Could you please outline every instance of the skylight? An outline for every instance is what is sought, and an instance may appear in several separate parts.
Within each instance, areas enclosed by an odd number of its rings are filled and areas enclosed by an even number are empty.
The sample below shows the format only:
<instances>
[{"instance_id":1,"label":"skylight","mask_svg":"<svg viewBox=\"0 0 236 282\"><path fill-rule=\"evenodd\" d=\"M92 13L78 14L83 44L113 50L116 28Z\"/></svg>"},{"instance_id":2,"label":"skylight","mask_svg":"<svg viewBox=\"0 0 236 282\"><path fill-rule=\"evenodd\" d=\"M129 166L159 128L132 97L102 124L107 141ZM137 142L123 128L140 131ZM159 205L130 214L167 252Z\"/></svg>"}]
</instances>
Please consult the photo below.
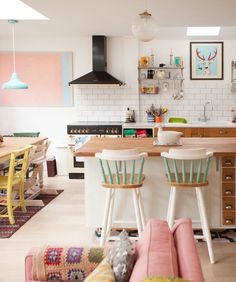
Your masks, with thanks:
<instances>
[{"instance_id":1,"label":"skylight","mask_svg":"<svg viewBox=\"0 0 236 282\"><path fill-rule=\"evenodd\" d=\"M187 27L187 36L218 36L220 31L220 27L214 26L210 26L212 27Z\"/></svg>"},{"instance_id":2,"label":"skylight","mask_svg":"<svg viewBox=\"0 0 236 282\"><path fill-rule=\"evenodd\" d=\"M11 0L3 1L4 0L0 1L0 19L9 20L7 19L24 20L47 20L49 19L45 16L19 0Z\"/></svg>"}]
</instances>

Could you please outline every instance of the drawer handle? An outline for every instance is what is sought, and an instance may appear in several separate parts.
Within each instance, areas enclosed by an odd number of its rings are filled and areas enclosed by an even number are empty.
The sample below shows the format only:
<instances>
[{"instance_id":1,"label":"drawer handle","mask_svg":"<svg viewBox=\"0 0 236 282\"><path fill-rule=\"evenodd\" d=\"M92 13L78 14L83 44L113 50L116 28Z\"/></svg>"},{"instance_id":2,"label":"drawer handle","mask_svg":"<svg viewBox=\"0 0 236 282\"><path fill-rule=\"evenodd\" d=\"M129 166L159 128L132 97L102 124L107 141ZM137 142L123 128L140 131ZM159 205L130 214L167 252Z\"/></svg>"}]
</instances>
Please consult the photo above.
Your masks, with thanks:
<instances>
[{"instance_id":1,"label":"drawer handle","mask_svg":"<svg viewBox=\"0 0 236 282\"><path fill-rule=\"evenodd\" d=\"M232 176L228 175L226 175L225 178L227 180L231 180L232 178Z\"/></svg>"},{"instance_id":2,"label":"drawer handle","mask_svg":"<svg viewBox=\"0 0 236 282\"><path fill-rule=\"evenodd\" d=\"M232 206L230 205L228 205L224 207L228 210L231 210L232 208Z\"/></svg>"},{"instance_id":3,"label":"drawer handle","mask_svg":"<svg viewBox=\"0 0 236 282\"><path fill-rule=\"evenodd\" d=\"M232 162L230 161L225 161L225 164L228 165L232 165Z\"/></svg>"},{"instance_id":4,"label":"drawer handle","mask_svg":"<svg viewBox=\"0 0 236 282\"><path fill-rule=\"evenodd\" d=\"M227 219L224 221L228 224L232 223L232 221L233 220Z\"/></svg>"},{"instance_id":5,"label":"drawer handle","mask_svg":"<svg viewBox=\"0 0 236 282\"><path fill-rule=\"evenodd\" d=\"M226 193L224 194L228 195L232 195L232 191L228 190L224 192Z\"/></svg>"}]
</instances>

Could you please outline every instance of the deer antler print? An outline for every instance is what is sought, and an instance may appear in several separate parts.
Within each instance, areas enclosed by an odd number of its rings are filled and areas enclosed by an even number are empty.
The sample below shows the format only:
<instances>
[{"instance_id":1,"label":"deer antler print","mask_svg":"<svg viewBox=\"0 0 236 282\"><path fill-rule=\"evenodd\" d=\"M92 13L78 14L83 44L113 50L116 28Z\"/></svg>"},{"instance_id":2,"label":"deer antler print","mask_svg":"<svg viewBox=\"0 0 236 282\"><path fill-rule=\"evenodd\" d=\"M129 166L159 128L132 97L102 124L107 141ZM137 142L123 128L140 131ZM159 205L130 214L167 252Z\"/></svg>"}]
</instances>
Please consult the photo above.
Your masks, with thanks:
<instances>
[{"instance_id":1,"label":"deer antler print","mask_svg":"<svg viewBox=\"0 0 236 282\"><path fill-rule=\"evenodd\" d=\"M215 50L214 54L211 58L211 51L208 57L208 61L210 61L214 59L215 58L217 54L217 50Z\"/></svg>"},{"instance_id":2,"label":"deer antler print","mask_svg":"<svg viewBox=\"0 0 236 282\"><path fill-rule=\"evenodd\" d=\"M200 60L205 61L205 57L200 55L200 52L197 47L196 52L197 56Z\"/></svg>"}]
</instances>

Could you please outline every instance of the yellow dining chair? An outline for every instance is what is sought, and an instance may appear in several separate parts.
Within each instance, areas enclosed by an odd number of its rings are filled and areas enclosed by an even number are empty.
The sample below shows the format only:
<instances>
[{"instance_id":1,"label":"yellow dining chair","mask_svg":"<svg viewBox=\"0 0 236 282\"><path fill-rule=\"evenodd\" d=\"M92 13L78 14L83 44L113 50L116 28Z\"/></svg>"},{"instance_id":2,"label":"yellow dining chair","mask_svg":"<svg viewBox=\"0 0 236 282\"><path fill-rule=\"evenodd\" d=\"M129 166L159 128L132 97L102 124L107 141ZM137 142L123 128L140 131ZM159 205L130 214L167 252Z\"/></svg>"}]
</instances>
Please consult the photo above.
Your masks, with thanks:
<instances>
[{"instance_id":1,"label":"yellow dining chair","mask_svg":"<svg viewBox=\"0 0 236 282\"><path fill-rule=\"evenodd\" d=\"M29 154L32 146L28 145L21 149L12 151L10 158L10 162L8 174L4 176L0 176L0 189L3 193L0 196L0 206L5 206L6 210L4 214L0 214L0 217L8 217L11 225L15 223L13 212L17 207L21 207L22 212L26 212L24 200L24 180L27 169L28 163ZM19 195L19 200L13 199L13 188L18 190ZM16 166L18 168L16 171ZM20 171L19 169L20 166Z\"/></svg>"}]
</instances>

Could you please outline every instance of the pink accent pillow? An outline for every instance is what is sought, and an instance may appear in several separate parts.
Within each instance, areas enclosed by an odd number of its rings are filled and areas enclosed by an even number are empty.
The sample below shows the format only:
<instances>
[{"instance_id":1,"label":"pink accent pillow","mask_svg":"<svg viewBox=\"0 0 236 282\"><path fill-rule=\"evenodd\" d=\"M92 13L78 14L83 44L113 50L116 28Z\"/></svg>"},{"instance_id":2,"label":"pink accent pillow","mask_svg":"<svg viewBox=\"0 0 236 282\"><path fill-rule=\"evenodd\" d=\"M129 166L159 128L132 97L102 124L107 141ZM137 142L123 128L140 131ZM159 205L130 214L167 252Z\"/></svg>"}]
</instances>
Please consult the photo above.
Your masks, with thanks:
<instances>
[{"instance_id":1,"label":"pink accent pillow","mask_svg":"<svg viewBox=\"0 0 236 282\"><path fill-rule=\"evenodd\" d=\"M178 277L178 270L177 257L173 239L172 234L170 230L166 221L154 219L150 219L147 224L144 231L136 245L137 259L135 264L130 278L130 282L134 282L141 281L147 277L154 276L169 276Z\"/></svg>"}]
</instances>

